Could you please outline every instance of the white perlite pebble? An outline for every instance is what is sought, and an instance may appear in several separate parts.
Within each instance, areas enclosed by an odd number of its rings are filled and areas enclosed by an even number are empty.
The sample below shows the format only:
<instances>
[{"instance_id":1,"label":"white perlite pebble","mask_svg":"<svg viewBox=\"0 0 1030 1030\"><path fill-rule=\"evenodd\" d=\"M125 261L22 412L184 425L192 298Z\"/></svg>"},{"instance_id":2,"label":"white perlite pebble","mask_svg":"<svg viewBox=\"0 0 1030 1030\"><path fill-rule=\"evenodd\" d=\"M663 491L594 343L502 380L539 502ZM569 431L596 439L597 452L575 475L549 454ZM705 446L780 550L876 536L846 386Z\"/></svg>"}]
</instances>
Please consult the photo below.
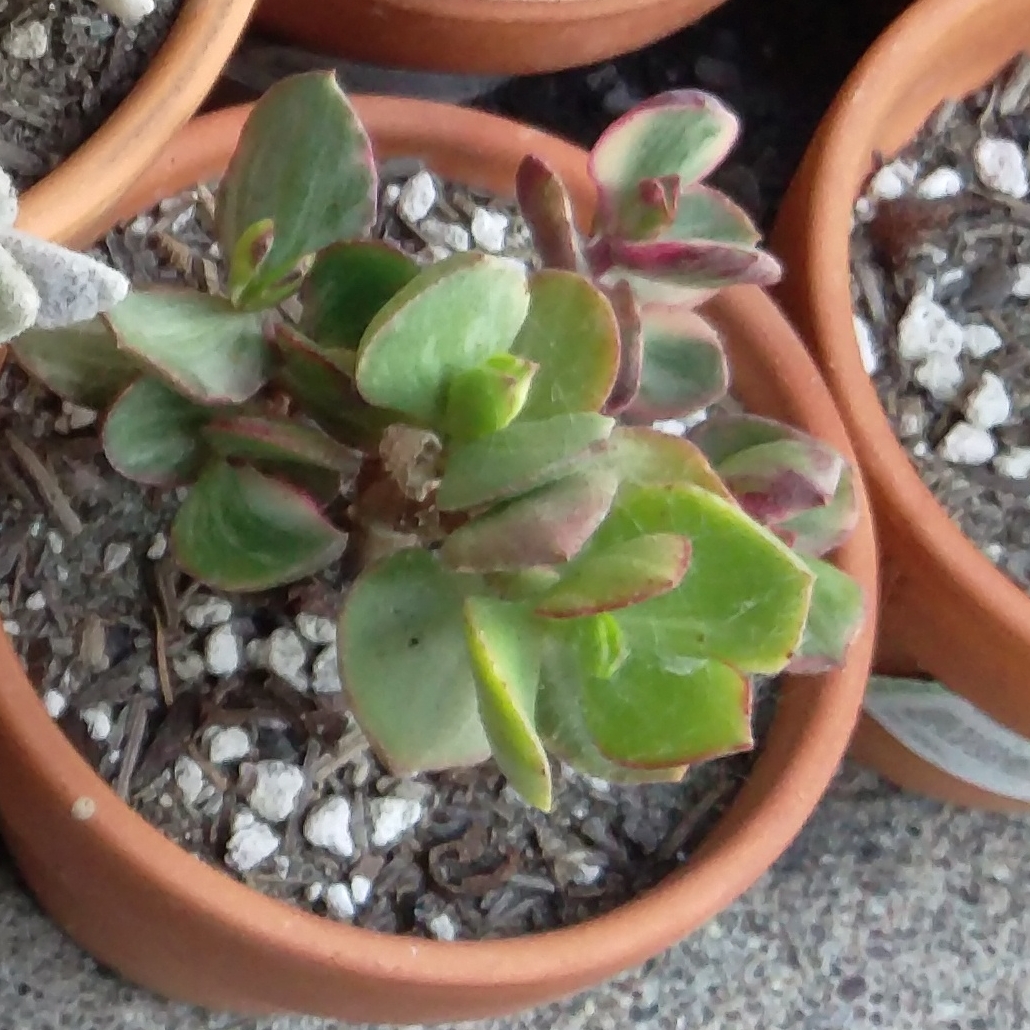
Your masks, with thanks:
<instances>
[{"instance_id":1,"label":"white perlite pebble","mask_svg":"<svg viewBox=\"0 0 1030 1030\"><path fill-rule=\"evenodd\" d=\"M1016 267L1016 277L1012 287L1012 292L1013 296L1019 299L1030 299L1030 264L1023 264Z\"/></svg>"},{"instance_id":2,"label":"white perlite pebble","mask_svg":"<svg viewBox=\"0 0 1030 1030\"><path fill-rule=\"evenodd\" d=\"M297 630L304 639L316 645L323 645L335 642L336 638L336 626L332 619L306 613L297 615L296 622Z\"/></svg>"},{"instance_id":3,"label":"white perlite pebble","mask_svg":"<svg viewBox=\"0 0 1030 1030\"><path fill-rule=\"evenodd\" d=\"M256 824L256 818L253 812L249 808L241 807L234 812L231 821L230 828L233 834L248 826Z\"/></svg>"},{"instance_id":4,"label":"white perlite pebble","mask_svg":"<svg viewBox=\"0 0 1030 1030\"><path fill-rule=\"evenodd\" d=\"M280 838L270 827L263 823L254 821L235 828L227 844L226 864L240 872L249 872L273 855L280 845Z\"/></svg>"},{"instance_id":5,"label":"white perlite pebble","mask_svg":"<svg viewBox=\"0 0 1030 1030\"><path fill-rule=\"evenodd\" d=\"M47 543L50 550L54 555L58 555L62 554L64 547L64 541L60 534L55 531L51 530L47 532Z\"/></svg>"},{"instance_id":6,"label":"white perlite pebble","mask_svg":"<svg viewBox=\"0 0 1030 1030\"><path fill-rule=\"evenodd\" d=\"M1026 161L1023 152L1017 143L1010 139L995 137L981 137L974 146L973 153L974 165L978 176L983 183L990 188L1017 198L1024 198L1030 190Z\"/></svg>"},{"instance_id":7,"label":"white perlite pebble","mask_svg":"<svg viewBox=\"0 0 1030 1030\"><path fill-rule=\"evenodd\" d=\"M46 26L42 22L33 20L20 25L12 25L3 42L3 48L7 55L16 60L39 60L47 54L49 47L49 37Z\"/></svg>"},{"instance_id":8,"label":"white perlite pebble","mask_svg":"<svg viewBox=\"0 0 1030 1030\"><path fill-rule=\"evenodd\" d=\"M419 233L428 244L443 247L453 251L463 252L469 250L471 243L469 232L463 227L440 219L426 217L419 227Z\"/></svg>"},{"instance_id":9,"label":"white perlite pebble","mask_svg":"<svg viewBox=\"0 0 1030 1030\"><path fill-rule=\"evenodd\" d=\"M957 195L962 191L964 185L962 177L956 168L949 167L941 167L931 172L921 180L917 188L917 196L926 199L940 199Z\"/></svg>"},{"instance_id":10,"label":"white perlite pebble","mask_svg":"<svg viewBox=\"0 0 1030 1030\"><path fill-rule=\"evenodd\" d=\"M248 798L249 805L256 815L274 824L284 821L294 812L301 792L304 786L304 775L300 767L278 760L256 762L254 786Z\"/></svg>"},{"instance_id":11,"label":"white perlite pebble","mask_svg":"<svg viewBox=\"0 0 1030 1030\"><path fill-rule=\"evenodd\" d=\"M652 428L657 431L672 436L683 436L687 430L687 426L684 421L675 419L665 419L663 420L658 420L652 423Z\"/></svg>"},{"instance_id":12,"label":"white perlite pebble","mask_svg":"<svg viewBox=\"0 0 1030 1030\"><path fill-rule=\"evenodd\" d=\"M422 818L424 807L422 801L393 797L373 800L370 807L373 825L372 842L374 847L386 847L400 840L408 830L417 825Z\"/></svg>"},{"instance_id":13,"label":"white perlite pebble","mask_svg":"<svg viewBox=\"0 0 1030 1030\"><path fill-rule=\"evenodd\" d=\"M1010 417L1012 409L1011 401L1002 380L993 373L985 370L978 385L968 398L965 410L966 418L973 426L984 429L992 429L1002 424Z\"/></svg>"},{"instance_id":14,"label":"white perlite pebble","mask_svg":"<svg viewBox=\"0 0 1030 1030\"><path fill-rule=\"evenodd\" d=\"M1030 478L1030 447L1015 447L997 456L993 463L994 469L1000 474L1009 478L1023 480Z\"/></svg>"},{"instance_id":15,"label":"white perlite pebble","mask_svg":"<svg viewBox=\"0 0 1030 1030\"><path fill-rule=\"evenodd\" d=\"M877 345L870 327L863 317L856 314L853 319L856 337L863 366L866 372L871 375L875 374L880 366L880 357Z\"/></svg>"},{"instance_id":16,"label":"white perlite pebble","mask_svg":"<svg viewBox=\"0 0 1030 1030\"><path fill-rule=\"evenodd\" d=\"M916 169L906 162L898 160L882 167L871 179L869 185L869 193L878 200L896 200L905 194L912 185L916 176Z\"/></svg>"},{"instance_id":17,"label":"white perlite pebble","mask_svg":"<svg viewBox=\"0 0 1030 1030\"><path fill-rule=\"evenodd\" d=\"M113 573L122 567L130 557L131 549L128 544L120 543L116 543L106 546L103 557L103 569L105 573Z\"/></svg>"},{"instance_id":18,"label":"white perlite pebble","mask_svg":"<svg viewBox=\"0 0 1030 1030\"><path fill-rule=\"evenodd\" d=\"M457 936L457 927L452 918L447 913L441 913L432 917L428 922L428 927L433 937L440 941L453 942Z\"/></svg>"},{"instance_id":19,"label":"white perlite pebble","mask_svg":"<svg viewBox=\"0 0 1030 1030\"><path fill-rule=\"evenodd\" d=\"M486 251L493 253L499 253L503 251L505 244L508 225L508 218L504 213L484 208L478 208L473 216L471 223L472 236L477 246Z\"/></svg>"},{"instance_id":20,"label":"white perlite pebble","mask_svg":"<svg viewBox=\"0 0 1030 1030\"><path fill-rule=\"evenodd\" d=\"M436 186L432 176L428 171L422 170L407 181L401 189L397 202L399 216L408 224L415 224L427 216L434 206L437 196Z\"/></svg>"},{"instance_id":21,"label":"white perlite pebble","mask_svg":"<svg viewBox=\"0 0 1030 1030\"><path fill-rule=\"evenodd\" d=\"M173 659L172 663L175 673L181 680L188 681L197 679L204 675L206 669L204 660L200 655L193 652L189 652Z\"/></svg>"},{"instance_id":22,"label":"white perlite pebble","mask_svg":"<svg viewBox=\"0 0 1030 1030\"><path fill-rule=\"evenodd\" d=\"M52 719L57 720L63 715L67 708L68 702L66 697L58 691L53 689L48 689L43 696L43 704L48 714Z\"/></svg>"},{"instance_id":23,"label":"white perlite pebble","mask_svg":"<svg viewBox=\"0 0 1030 1030\"><path fill-rule=\"evenodd\" d=\"M319 882L314 882L307 887L305 891L305 896L309 902L313 903L319 900L322 896L325 889L323 884Z\"/></svg>"},{"instance_id":24,"label":"white perlite pebble","mask_svg":"<svg viewBox=\"0 0 1030 1030\"><path fill-rule=\"evenodd\" d=\"M337 645L333 643L321 651L313 662L311 686L314 692L320 694L330 694L342 692L337 649Z\"/></svg>"},{"instance_id":25,"label":"white perlite pebble","mask_svg":"<svg viewBox=\"0 0 1030 1030\"><path fill-rule=\"evenodd\" d=\"M349 887L344 883L334 883L328 887L325 893L326 910L331 917L338 920L348 920L354 917L355 909Z\"/></svg>"},{"instance_id":26,"label":"white perlite pebble","mask_svg":"<svg viewBox=\"0 0 1030 1030\"><path fill-rule=\"evenodd\" d=\"M186 755L182 755L176 761L174 769L174 779L186 804L192 806L196 803L205 785L203 771L194 759Z\"/></svg>"},{"instance_id":27,"label":"white perlite pebble","mask_svg":"<svg viewBox=\"0 0 1030 1030\"><path fill-rule=\"evenodd\" d=\"M300 691L306 691L309 685L304 669L307 658L303 642L296 632L286 627L280 627L273 632L269 638L269 646L267 662L268 668L296 689Z\"/></svg>"},{"instance_id":28,"label":"white perlite pebble","mask_svg":"<svg viewBox=\"0 0 1030 1030\"><path fill-rule=\"evenodd\" d=\"M246 731L240 727L220 727L212 733L209 743L209 756L211 761L216 764L229 763L239 761L247 756L251 747L250 737Z\"/></svg>"},{"instance_id":29,"label":"white perlite pebble","mask_svg":"<svg viewBox=\"0 0 1030 1030\"><path fill-rule=\"evenodd\" d=\"M64 401L62 405L62 411L67 417L69 429L74 430L86 428L94 424L98 416L95 410Z\"/></svg>"},{"instance_id":30,"label":"white perlite pebble","mask_svg":"<svg viewBox=\"0 0 1030 1030\"><path fill-rule=\"evenodd\" d=\"M164 533L158 532L154 537L152 542L147 552L147 558L153 561L157 561L163 557L167 551L167 538Z\"/></svg>"},{"instance_id":31,"label":"white perlite pebble","mask_svg":"<svg viewBox=\"0 0 1030 1030\"><path fill-rule=\"evenodd\" d=\"M975 466L986 464L996 455L996 445L994 439L988 431L961 421L949 431L940 445L938 452L944 460L956 464Z\"/></svg>"},{"instance_id":32,"label":"white perlite pebble","mask_svg":"<svg viewBox=\"0 0 1030 1030\"><path fill-rule=\"evenodd\" d=\"M964 374L960 365L954 357L940 354L933 354L915 368L914 379L937 400L946 401L954 399L964 380Z\"/></svg>"},{"instance_id":33,"label":"white perlite pebble","mask_svg":"<svg viewBox=\"0 0 1030 1030\"><path fill-rule=\"evenodd\" d=\"M224 624L232 618L233 610L232 603L225 599L214 597L209 597L188 605L183 614L188 625L195 629L207 629Z\"/></svg>"},{"instance_id":34,"label":"white perlite pebble","mask_svg":"<svg viewBox=\"0 0 1030 1030\"><path fill-rule=\"evenodd\" d=\"M230 625L220 625L209 634L205 642L204 660L207 671L214 676L223 677L233 674L239 669L242 658L240 642Z\"/></svg>"},{"instance_id":35,"label":"white perlite pebble","mask_svg":"<svg viewBox=\"0 0 1030 1030\"><path fill-rule=\"evenodd\" d=\"M898 352L905 361L919 361L934 355L956 357L962 348L963 338L963 328L949 316L944 308L928 297L920 294L913 299L898 325Z\"/></svg>"},{"instance_id":36,"label":"white perlite pebble","mask_svg":"<svg viewBox=\"0 0 1030 1030\"><path fill-rule=\"evenodd\" d=\"M980 359L1001 348L1003 344L1001 336L993 326L980 323L963 326L962 333L962 349L973 358Z\"/></svg>"},{"instance_id":37,"label":"white perlite pebble","mask_svg":"<svg viewBox=\"0 0 1030 1030\"><path fill-rule=\"evenodd\" d=\"M373 884L371 879L366 876L359 874L355 874L350 881L350 886L351 894L356 905L361 906L367 903L371 896Z\"/></svg>"},{"instance_id":38,"label":"white perlite pebble","mask_svg":"<svg viewBox=\"0 0 1030 1030\"><path fill-rule=\"evenodd\" d=\"M82 719L86 726L89 735L92 740L99 742L105 741L110 735L112 728L111 714L109 708L105 705L98 705L83 710L81 714Z\"/></svg>"},{"instance_id":39,"label":"white perlite pebble","mask_svg":"<svg viewBox=\"0 0 1030 1030\"><path fill-rule=\"evenodd\" d=\"M332 797L314 807L305 820L303 827L303 834L306 840L315 847L324 848L341 857L348 858L354 854L354 844L350 829L351 807L348 801L341 797Z\"/></svg>"},{"instance_id":40,"label":"white perlite pebble","mask_svg":"<svg viewBox=\"0 0 1030 1030\"><path fill-rule=\"evenodd\" d=\"M44 593L37 591L27 596L24 603L27 610L34 611L42 611L46 606L46 599Z\"/></svg>"}]
</instances>

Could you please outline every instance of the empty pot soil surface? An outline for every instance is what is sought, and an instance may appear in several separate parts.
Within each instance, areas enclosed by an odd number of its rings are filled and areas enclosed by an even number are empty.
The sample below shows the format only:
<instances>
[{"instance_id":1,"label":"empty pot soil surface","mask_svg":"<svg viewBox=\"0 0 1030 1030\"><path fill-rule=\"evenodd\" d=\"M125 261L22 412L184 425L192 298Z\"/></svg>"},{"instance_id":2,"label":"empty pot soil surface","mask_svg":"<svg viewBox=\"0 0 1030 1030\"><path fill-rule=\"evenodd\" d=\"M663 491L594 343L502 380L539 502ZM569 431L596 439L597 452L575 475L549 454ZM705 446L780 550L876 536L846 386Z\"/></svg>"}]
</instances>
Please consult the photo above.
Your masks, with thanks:
<instances>
[{"instance_id":1,"label":"empty pot soil surface","mask_svg":"<svg viewBox=\"0 0 1030 1030\"><path fill-rule=\"evenodd\" d=\"M136 26L128 29L89 0L0 0L0 163L22 191L41 179L95 132L131 90L166 37L184 0L155 0L155 10Z\"/></svg>"}]
</instances>

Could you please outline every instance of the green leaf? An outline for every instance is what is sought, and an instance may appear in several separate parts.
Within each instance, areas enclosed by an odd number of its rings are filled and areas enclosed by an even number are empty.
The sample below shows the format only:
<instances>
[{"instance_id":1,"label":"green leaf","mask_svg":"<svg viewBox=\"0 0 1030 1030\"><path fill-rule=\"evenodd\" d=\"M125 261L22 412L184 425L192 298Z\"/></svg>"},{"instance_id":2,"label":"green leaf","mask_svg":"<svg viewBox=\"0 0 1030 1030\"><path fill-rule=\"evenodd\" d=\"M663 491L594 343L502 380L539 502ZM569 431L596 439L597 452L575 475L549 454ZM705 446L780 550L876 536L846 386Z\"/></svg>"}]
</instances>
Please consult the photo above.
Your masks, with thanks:
<instances>
[{"instance_id":1,"label":"green leaf","mask_svg":"<svg viewBox=\"0 0 1030 1030\"><path fill-rule=\"evenodd\" d=\"M611 434L601 464L615 471L623 482L646 486L691 484L702 487L728 500L732 500L732 496L698 447L684 438L662 433L649 427L635 426L617 426Z\"/></svg>"},{"instance_id":2,"label":"green leaf","mask_svg":"<svg viewBox=\"0 0 1030 1030\"><path fill-rule=\"evenodd\" d=\"M662 239L686 241L691 240L705 240L751 247L759 242L761 235L746 212L723 194L706 186L695 186L683 191L676 197L674 218L663 230Z\"/></svg>"},{"instance_id":3,"label":"green leaf","mask_svg":"<svg viewBox=\"0 0 1030 1030\"><path fill-rule=\"evenodd\" d=\"M602 755L588 729L583 710L583 686L587 676L581 665L576 639L583 631L583 625L602 620L613 621L610 615L560 624L562 632L558 637L552 634L545 640L540 684L536 707L536 723L538 731L547 748L580 772L616 784L635 784L651 782L679 782L686 770L684 766L648 770L636 769L614 763Z\"/></svg>"},{"instance_id":4,"label":"green leaf","mask_svg":"<svg viewBox=\"0 0 1030 1030\"><path fill-rule=\"evenodd\" d=\"M364 234L374 223L376 207L376 180L371 142L332 72L312 72L290 76L272 86L253 107L219 188L217 206L217 234L224 255L233 255L242 236L254 225L269 219L274 229L271 246L240 302L253 302L296 269L301 260L338 241Z\"/></svg>"},{"instance_id":5,"label":"green leaf","mask_svg":"<svg viewBox=\"0 0 1030 1030\"><path fill-rule=\"evenodd\" d=\"M486 597L466 598L464 609L467 640L476 682L480 716L496 762L512 786L527 802L544 811L550 811L552 803L552 787L549 761L535 726L534 714L540 674L540 631L534 620L520 606Z\"/></svg>"},{"instance_id":6,"label":"green leaf","mask_svg":"<svg viewBox=\"0 0 1030 1030\"><path fill-rule=\"evenodd\" d=\"M512 347L512 352L540 365L522 416L527 419L538 419L567 412L599 410L612 389L619 361L619 328L611 304L591 282L572 272L549 270L533 274L530 283L530 302L528 314Z\"/></svg>"},{"instance_id":7,"label":"green leaf","mask_svg":"<svg viewBox=\"0 0 1030 1030\"><path fill-rule=\"evenodd\" d=\"M16 360L28 372L65 400L95 410L104 409L140 375L140 364L118 348L112 331L104 321L98 318L64 328L50 330L30 329L22 333L11 345Z\"/></svg>"},{"instance_id":8,"label":"green leaf","mask_svg":"<svg viewBox=\"0 0 1030 1030\"><path fill-rule=\"evenodd\" d=\"M578 553L606 516L614 499L618 483L612 474L596 471L591 474L573 475L526 494L465 524L452 532L442 546L439 557L451 568L465 572L492 572L519 571L566 561Z\"/></svg>"},{"instance_id":9,"label":"green leaf","mask_svg":"<svg viewBox=\"0 0 1030 1030\"><path fill-rule=\"evenodd\" d=\"M610 435L615 423L612 418L588 412L554 416L540 421L516 421L493 435L453 448L437 493L437 506L442 511L457 511L513 496L563 476Z\"/></svg>"},{"instance_id":10,"label":"green leaf","mask_svg":"<svg viewBox=\"0 0 1030 1030\"><path fill-rule=\"evenodd\" d=\"M701 316L685 308L645 307L641 313L644 342L640 391L626 413L632 417L650 422L658 420L679 418L708 406L724 396L729 386L729 369L718 334Z\"/></svg>"},{"instance_id":11,"label":"green leaf","mask_svg":"<svg viewBox=\"0 0 1030 1030\"><path fill-rule=\"evenodd\" d=\"M851 577L830 564L815 558L805 558L806 562L815 576L811 605L802 641L790 662L789 669L794 672L803 673L823 672L843 665L847 651L863 622L865 605L861 588Z\"/></svg>"},{"instance_id":12,"label":"green leaf","mask_svg":"<svg viewBox=\"0 0 1030 1030\"><path fill-rule=\"evenodd\" d=\"M216 452L227 458L239 458L257 461L303 463L341 472L354 466L354 452L338 443L321 430L289 419L247 415L222 416L211 421L204 430L204 435Z\"/></svg>"},{"instance_id":13,"label":"green leaf","mask_svg":"<svg viewBox=\"0 0 1030 1030\"><path fill-rule=\"evenodd\" d=\"M347 594L339 621L339 647L341 674L353 713L378 753L396 775L478 764L492 753L479 714L477 690L466 639L462 594L456 577L447 573L429 553L414 548L397 553L362 573Z\"/></svg>"},{"instance_id":14,"label":"green leaf","mask_svg":"<svg viewBox=\"0 0 1030 1030\"><path fill-rule=\"evenodd\" d=\"M806 565L781 540L746 516L738 507L699 487L687 485L646 487L624 485L607 519L595 535L583 557L612 544L650 534L670 533L687 537L692 543L691 564L678 587L667 593L622 610L617 617L633 649L668 656L714 657L746 672L776 673L782 669L800 642L811 596L813 577Z\"/></svg>"},{"instance_id":15,"label":"green leaf","mask_svg":"<svg viewBox=\"0 0 1030 1030\"><path fill-rule=\"evenodd\" d=\"M723 415L709 418L694 429L690 435L691 440L701 449L713 466L717 468L733 455L756 446L787 440L800 441L808 438L803 432L778 421L758 416L746 415Z\"/></svg>"},{"instance_id":16,"label":"green leaf","mask_svg":"<svg viewBox=\"0 0 1030 1030\"><path fill-rule=\"evenodd\" d=\"M860 513L854 471L851 466L846 464L833 497L825 506L813 508L780 522L776 528L777 533L797 552L806 555L822 556L841 546L851 535L858 523Z\"/></svg>"},{"instance_id":17,"label":"green leaf","mask_svg":"<svg viewBox=\"0 0 1030 1030\"><path fill-rule=\"evenodd\" d=\"M356 241L333 245L320 253L302 288L303 318L302 329L323 347L342 347L355 350L368 327L379 310L418 274L419 268L412 258L388 244L378 241Z\"/></svg>"},{"instance_id":18,"label":"green leaf","mask_svg":"<svg viewBox=\"0 0 1030 1030\"><path fill-rule=\"evenodd\" d=\"M172 485L190 480L200 472L207 454L202 435L203 426L211 419L213 412L182 397L155 378L143 377L127 388L112 406L103 425L102 438L105 455L113 468L122 475L137 482L150 485Z\"/></svg>"},{"instance_id":19,"label":"green leaf","mask_svg":"<svg viewBox=\"0 0 1030 1030\"><path fill-rule=\"evenodd\" d=\"M525 267L513 260L470 252L444 260L423 271L381 308L362 338L358 353L356 377L359 392L370 404L394 409L431 426L442 415L449 381L457 373L478 367L493 355L509 351L526 316L529 300Z\"/></svg>"},{"instance_id":20,"label":"green leaf","mask_svg":"<svg viewBox=\"0 0 1030 1030\"><path fill-rule=\"evenodd\" d=\"M534 605L536 613L549 618L573 618L627 607L667 592L679 585L689 565L691 547L689 539L671 534L654 534L616 543L602 549L592 549L589 555L572 563L556 586Z\"/></svg>"},{"instance_id":21,"label":"green leaf","mask_svg":"<svg viewBox=\"0 0 1030 1030\"><path fill-rule=\"evenodd\" d=\"M531 233L534 246L545 267L570 271L585 271L585 264L581 250L580 239L574 223L571 198L561 178L540 158L530 154L523 158L516 172L515 193L519 208Z\"/></svg>"},{"instance_id":22,"label":"green leaf","mask_svg":"<svg viewBox=\"0 0 1030 1030\"><path fill-rule=\"evenodd\" d=\"M457 373L451 380L447 388L445 408L442 421L443 433L452 440L468 441L489 435L510 424L524 408L539 366L525 359L504 353L493 356L477 368Z\"/></svg>"},{"instance_id":23,"label":"green leaf","mask_svg":"<svg viewBox=\"0 0 1030 1030\"><path fill-rule=\"evenodd\" d=\"M347 544L347 535L325 520L308 497L286 482L272 479L247 466L235 467L219 460L207 466L175 517L170 538L178 564L192 577L215 588L227 591L258 591L288 583L317 572L339 558Z\"/></svg>"},{"instance_id":24,"label":"green leaf","mask_svg":"<svg viewBox=\"0 0 1030 1030\"><path fill-rule=\"evenodd\" d=\"M116 335L118 347L147 365L177 391L200 403L209 405L241 403L252 397L263 385L268 371L269 353L262 332L260 315L236 312L226 300L186 289L133 292L105 317Z\"/></svg>"},{"instance_id":25,"label":"green leaf","mask_svg":"<svg viewBox=\"0 0 1030 1030\"><path fill-rule=\"evenodd\" d=\"M639 768L664 768L698 762L748 749L754 746L751 725L751 691L747 679L728 665L709 659L699 659L675 672L663 667L651 656L633 653L610 679L593 678L586 683L583 693L583 710L586 726L602 754L613 762Z\"/></svg>"}]
</instances>

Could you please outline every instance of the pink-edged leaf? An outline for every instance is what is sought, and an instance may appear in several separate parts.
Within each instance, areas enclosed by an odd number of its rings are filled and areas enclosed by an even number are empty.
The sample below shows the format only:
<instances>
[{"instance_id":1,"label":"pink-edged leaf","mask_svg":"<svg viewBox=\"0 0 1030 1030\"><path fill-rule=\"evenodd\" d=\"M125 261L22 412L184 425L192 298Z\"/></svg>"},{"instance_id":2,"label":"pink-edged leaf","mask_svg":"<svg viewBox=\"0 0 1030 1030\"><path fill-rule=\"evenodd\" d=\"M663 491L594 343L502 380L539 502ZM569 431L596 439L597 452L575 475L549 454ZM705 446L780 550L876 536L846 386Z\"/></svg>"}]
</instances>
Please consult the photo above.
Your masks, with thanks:
<instances>
[{"instance_id":1,"label":"pink-edged leaf","mask_svg":"<svg viewBox=\"0 0 1030 1030\"><path fill-rule=\"evenodd\" d=\"M612 239L607 242L608 258L616 270L627 270L636 277L696 290L720 289L730 285L745 283L770 287L779 281L782 271L779 262L769 253L752 247L706 241L677 241L673 240L633 241Z\"/></svg>"},{"instance_id":2,"label":"pink-edged leaf","mask_svg":"<svg viewBox=\"0 0 1030 1030\"><path fill-rule=\"evenodd\" d=\"M739 120L720 100L702 91L685 89L662 93L638 105L611 125L601 136L590 154L589 171L599 190L598 222L605 232L623 234L623 228L632 230L633 219L623 217L627 206L631 214L641 181L663 179L668 190L669 180L674 179L677 187L690 185L706 177L724 160L739 136Z\"/></svg>"},{"instance_id":3,"label":"pink-edged leaf","mask_svg":"<svg viewBox=\"0 0 1030 1030\"><path fill-rule=\"evenodd\" d=\"M803 441L810 438L803 431L775 420L753 415L716 415L706 420L691 431L690 439L706 456L716 469L727 459L741 451L757 446L786 440Z\"/></svg>"},{"instance_id":4,"label":"pink-edged leaf","mask_svg":"<svg viewBox=\"0 0 1030 1030\"><path fill-rule=\"evenodd\" d=\"M171 530L171 543L177 562L192 577L212 587L230 592L257 591L285 584L317 572L342 556L348 536L326 520L310 498L286 482L268 477L247 466L235 467L223 461L214 461L204 470L177 514Z\"/></svg>"},{"instance_id":5,"label":"pink-edged leaf","mask_svg":"<svg viewBox=\"0 0 1030 1030\"><path fill-rule=\"evenodd\" d=\"M815 580L811 604L801 644L788 665L788 671L809 674L825 672L843 665L849 647L861 627L865 614L865 605L861 587L849 576L830 564L814 558L805 558L806 562L815 575Z\"/></svg>"},{"instance_id":6,"label":"pink-edged leaf","mask_svg":"<svg viewBox=\"0 0 1030 1030\"><path fill-rule=\"evenodd\" d=\"M617 477L603 469L574 475L543 487L467 523L450 534L440 550L440 556L445 564L456 571L487 573L525 570L567 561L576 555L595 531L610 510L618 485Z\"/></svg>"},{"instance_id":7,"label":"pink-edged leaf","mask_svg":"<svg viewBox=\"0 0 1030 1030\"><path fill-rule=\"evenodd\" d=\"M535 604L536 614L553 619L566 619L621 609L667 592L678 586L688 568L691 550L690 539L672 534L651 534L601 548L572 563L555 586Z\"/></svg>"},{"instance_id":8,"label":"pink-edged leaf","mask_svg":"<svg viewBox=\"0 0 1030 1030\"><path fill-rule=\"evenodd\" d=\"M630 284L623 279L603 289L615 315L619 333L619 358L616 376L602 409L606 414L617 415L624 411L636 398L641 382L643 358L643 333L640 308Z\"/></svg>"},{"instance_id":9,"label":"pink-edged leaf","mask_svg":"<svg viewBox=\"0 0 1030 1030\"><path fill-rule=\"evenodd\" d=\"M645 422L679 418L704 408L723 397L729 387L729 368L719 336L712 326L693 310L665 307L644 307L641 312L644 343L641 380L638 395L625 414L630 420Z\"/></svg>"},{"instance_id":10,"label":"pink-edged leaf","mask_svg":"<svg viewBox=\"0 0 1030 1030\"><path fill-rule=\"evenodd\" d=\"M225 457L260 461L302 463L340 472L354 466L354 452L338 443L320 429L284 418L244 415L216 417L203 429L203 434L215 451Z\"/></svg>"},{"instance_id":11,"label":"pink-edged leaf","mask_svg":"<svg viewBox=\"0 0 1030 1030\"><path fill-rule=\"evenodd\" d=\"M846 464L833 498L822 507L815 507L780 522L775 528L777 533L802 555L822 556L831 552L842 545L851 535L858 523L860 515L854 469Z\"/></svg>"},{"instance_id":12,"label":"pink-edged leaf","mask_svg":"<svg viewBox=\"0 0 1030 1030\"><path fill-rule=\"evenodd\" d=\"M562 180L542 159L530 154L523 158L517 170L515 182L515 194L521 212L530 230L535 248L545 267L578 272L584 268L579 235L575 226L571 198Z\"/></svg>"},{"instance_id":13,"label":"pink-edged leaf","mask_svg":"<svg viewBox=\"0 0 1030 1030\"><path fill-rule=\"evenodd\" d=\"M755 246L762 236L748 214L737 204L720 192L707 186L695 185L683 191L676 199L674 216L663 230L661 239L672 241L684 241L703 240L749 247Z\"/></svg>"},{"instance_id":14,"label":"pink-edged leaf","mask_svg":"<svg viewBox=\"0 0 1030 1030\"><path fill-rule=\"evenodd\" d=\"M843 458L833 449L812 438L801 440L786 440L758 445L738 452L722 461L718 467L719 475L745 511L762 524L772 527L811 509L825 507L835 495L845 468Z\"/></svg>"},{"instance_id":15,"label":"pink-edged leaf","mask_svg":"<svg viewBox=\"0 0 1030 1030\"><path fill-rule=\"evenodd\" d=\"M202 437L203 426L215 414L212 410L187 400L155 378L144 376L127 388L114 403L103 422L102 439L105 455L113 468L127 478L144 484L166 486L186 482L199 472L208 453Z\"/></svg>"},{"instance_id":16,"label":"pink-edged leaf","mask_svg":"<svg viewBox=\"0 0 1030 1030\"><path fill-rule=\"evenodd\" d=\"M150 368L178 392L204 405L237 404L247 401L264 385L269 368L269 349L262 332L261 315L236 311L226 300L187 289L165 289L134 291L104 317L116 336L118 347Z\"/></svg>"},{"instance_id":17,"label":"pink-edged leaf","mask_svg":"<svg viewBox=\"0 0 1030 1030\"><path fill-rule=\"evenodd\" d=\"M687 439L660 432L649 427L637 426L619 426L613 432L607 443L604 465L614 470L622 482L645 486L658 486L688 483L701 487L727 500L734 499L701 450Z\"/></svg>"},{"instance_id":18,"label":"pink-edged leaf","mask_svg":"<svg viewBox=\"0 0 1030 1030\"><path fill-rule=\"evenodd\" d=\"M613 231L623 238L638 240L650 239L658 235L671 225L675 218L680 181L678 175L645 179L639 182L635 189L626 190L619 203L618 224Z\"/></svg>"}]
</instances>

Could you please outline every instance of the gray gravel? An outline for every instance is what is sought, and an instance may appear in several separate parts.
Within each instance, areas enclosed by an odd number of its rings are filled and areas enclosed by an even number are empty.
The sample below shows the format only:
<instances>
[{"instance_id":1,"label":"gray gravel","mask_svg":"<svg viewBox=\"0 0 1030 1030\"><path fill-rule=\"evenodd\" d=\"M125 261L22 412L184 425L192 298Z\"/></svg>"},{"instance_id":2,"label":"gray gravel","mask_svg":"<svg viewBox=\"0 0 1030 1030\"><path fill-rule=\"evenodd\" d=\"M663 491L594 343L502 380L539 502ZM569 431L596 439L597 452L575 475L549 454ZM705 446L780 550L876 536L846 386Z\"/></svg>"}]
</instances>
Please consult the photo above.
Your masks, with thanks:
<instances>
[{"instance_id":1,"label":"gray gravel","mask_svg":"<svg viewBox=\"0 0 1030 1030\"><path fill-rule=\"evenodd\" d=\"M894 791L870 774L847 766L798 842L752 892L695 936L644 967L577 999L510 1020L464 1025L460 1030L723 1030L745 1027L809 1030L1020 1030L1030 1025L1030 983L1025 974L1030 932L1026 884L1030 876L1030 820L953 810ZM340 1024L296 1017L258 1021L203 1014L181 1006L167 1006L102 972L60 936L16 886L11 871L0 858L0 1030L297 1030L342 1030Z\"/></svg>"}]
</instances>

